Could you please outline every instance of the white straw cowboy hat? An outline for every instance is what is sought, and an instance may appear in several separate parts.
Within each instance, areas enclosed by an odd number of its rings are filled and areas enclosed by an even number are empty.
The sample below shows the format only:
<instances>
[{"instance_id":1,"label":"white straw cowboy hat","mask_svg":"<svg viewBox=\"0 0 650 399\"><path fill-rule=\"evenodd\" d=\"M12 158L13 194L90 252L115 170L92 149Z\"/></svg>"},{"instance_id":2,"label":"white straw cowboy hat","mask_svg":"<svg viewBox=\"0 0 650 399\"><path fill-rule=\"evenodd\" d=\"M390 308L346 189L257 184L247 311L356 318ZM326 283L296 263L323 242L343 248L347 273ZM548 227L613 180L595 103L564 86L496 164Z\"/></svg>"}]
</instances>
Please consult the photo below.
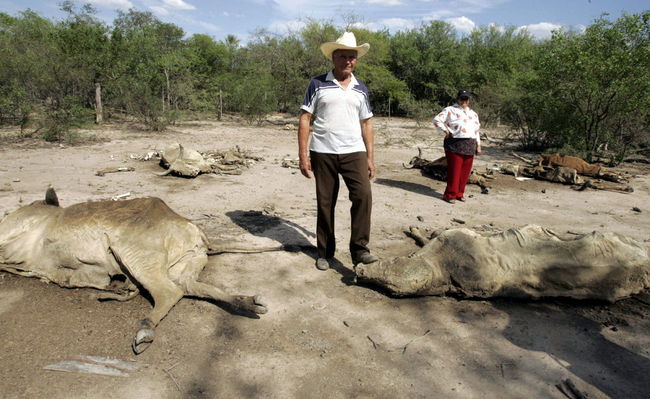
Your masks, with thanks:
<instances>
[{"instance_id":1,"label":"white straw cowboy hat","mask_svg":"<svg viewBox=\"0 0 650 399\"><path fill-rule=\"evenodd\" d=\"M334 42L327 42L322 44L320 48L322 52L328 59L332 60L332 53L336 50L353 50L357 51L357 58L358 58L364 55L368 52L370 46L367 42L357 47L356 39L354 33L350 32L346 32Z\"/></svg>"}]
</instances>

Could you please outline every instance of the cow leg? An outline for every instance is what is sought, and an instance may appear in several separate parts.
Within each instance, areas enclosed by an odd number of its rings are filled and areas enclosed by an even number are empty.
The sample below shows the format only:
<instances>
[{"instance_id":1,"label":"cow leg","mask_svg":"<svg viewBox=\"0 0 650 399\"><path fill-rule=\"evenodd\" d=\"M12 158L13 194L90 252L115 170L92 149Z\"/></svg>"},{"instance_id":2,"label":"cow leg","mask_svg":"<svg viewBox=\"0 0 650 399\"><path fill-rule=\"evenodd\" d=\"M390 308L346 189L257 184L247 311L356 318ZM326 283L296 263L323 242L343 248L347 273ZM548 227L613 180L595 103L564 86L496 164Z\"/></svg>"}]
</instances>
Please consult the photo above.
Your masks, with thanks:
<instances>
[{"instance_id":1,"label":"cow leg","mask_svg":"<svg viewBox=\"0 0 650 399\"><path fill-rule=\"evenodd\" d=\"M154 308L148 317L139 322L139 328L136 334L132 347L136 354L142 353L153 342L155 333L154 329L158 324L168 313L171 309L183 296L183 290L169 279L165 276L149 276L146 278L137 278L142 285L151 295L154 301Z\"/></svg>"},{"instance_id":2,"label":"cow leg","mask_svg":"<svg viewBox=\"0 0 650 399\"><path fill-rule=\"evenodd\" d=\"M227 303L237 309L252 312L258 314L263 314L267 312L267 304L265 299L260 296L243 296L231 295L212 285L197 281L200 273L207 262L207 256L205 252L202 251L198 252L190 252L174 266L174 270L180 270L182 274L177 278L172 277L183 289L186 295L193 296L206 299L210 299Z\"/></svg>"},{"instance_id":3,"label":"cow leg","mask_svg":"<svg viewBox=\"0 0 650 399\"><path fill-rule=\"evenodd\" d=\"M133 248L126 246L111 245L111 250L116 258L127 270L133 279L149 292L154 302L154 307L149 316L138 323L138 329L132 345L133 351L137 354L143 353L153 341L155 335L154 329L170 310L183 296L183 290L169 278L165 266L166 258L158 252L150 251L144 251L138 248Z\"/></svg>"},{"instance_id":4,"label":"cow leg","mask_svg":"<svg viewBox=\"0 0 650 399\"><path fill-rule=\"evenodd\" d=\"M97 299L101 301L109 300L113 300L123 302L129 301L139 295L139 291L136 290L131 292L123 294L119 293L101 293L97 295Z\"/></svg>"},{"instance_id":5,"label":"cow leg","mask_svg":"<svg viewBox=\"0 0 650 399\"><path fill-rule=\"evenodd\" d=\"M224 302L229 304L237 309L253 312L257 314L263 314L267 312L267 302L265 298L259 295L251 296L241 296L228 294L216 287L208 284L199 282L192 280L187 280L183 282L183 286L187 295Z\"/></svg>"}]
</instances>

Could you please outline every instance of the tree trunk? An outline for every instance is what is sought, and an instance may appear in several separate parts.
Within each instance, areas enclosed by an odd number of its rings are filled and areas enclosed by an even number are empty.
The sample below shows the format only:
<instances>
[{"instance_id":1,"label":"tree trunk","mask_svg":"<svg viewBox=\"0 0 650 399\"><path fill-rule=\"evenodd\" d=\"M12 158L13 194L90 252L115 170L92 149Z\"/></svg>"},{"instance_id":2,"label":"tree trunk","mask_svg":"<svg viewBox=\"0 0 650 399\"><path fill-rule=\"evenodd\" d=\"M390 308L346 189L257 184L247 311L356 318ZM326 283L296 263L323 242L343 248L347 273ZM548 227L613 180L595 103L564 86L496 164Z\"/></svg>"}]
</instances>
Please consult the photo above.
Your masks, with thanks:
<instances>
[{"instance_id":1,"label":"tree trunk","mask_svg":"<svg viewBox=\"0 0 650 399\"><path fill-rule=\"evenodd\" d=\"M222 111L223 105L222 96L222 92L220 89L219 94L219 107L218 120L220 121L222 118Z\"/></svg>"},{"instance_id":2,"label":"tree trunk","mask_svg":"<svg viewBox=\"0 0 650 399\"><path fill-rule=\"evenodd\" d=\"M101 94L101 84L97 82L95 85L95 113L96 111L95 122L97 124L101 124L103 121L103 108Z\"/></svg>"},{"instance_id":3,"label":"tree trunk","mask_svg":"<svg viewBox=\"0 0 650 399\"><path fill-rule=\"evenodd\" d=\"M171 95L171 91L169 73L165 67L164 72L166 80L166 102L167 108L171 108L171 99L170 101Z\"/></svg>"},{"instance_id":4,"label":"tree trunk","mask_svg":"<svg viewBox=\"0 0 650 399\"><path fill-rule=\"evenodd\" d=\"M388 117L390 120L391 114L391 98L389 95L388 104Z\"/></svg>"}]
</instances>

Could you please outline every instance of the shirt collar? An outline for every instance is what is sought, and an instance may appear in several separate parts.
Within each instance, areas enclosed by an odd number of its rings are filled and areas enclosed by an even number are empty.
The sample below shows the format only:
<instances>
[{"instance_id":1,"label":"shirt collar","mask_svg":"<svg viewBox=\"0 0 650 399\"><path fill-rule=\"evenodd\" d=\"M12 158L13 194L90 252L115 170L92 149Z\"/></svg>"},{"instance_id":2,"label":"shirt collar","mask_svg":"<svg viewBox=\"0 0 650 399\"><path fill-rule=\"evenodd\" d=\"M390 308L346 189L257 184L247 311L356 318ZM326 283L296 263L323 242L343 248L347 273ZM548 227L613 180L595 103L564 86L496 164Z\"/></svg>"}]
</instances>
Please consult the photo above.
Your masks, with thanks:
<instances>
[{"instance_id":1,"label":"shirt collar","mask_svg":"<svg viewBox=\"0 0 650 399\"><path fill-rule=\"evenodd\" d=\"M457 103L456 103L452 106L454 107L464 111L464 108L462 107ZM473 111L470 106L469 108L468 106L468 111Z\"/></svg>"},{"instance_id":2,"label":"shirt collar","mask_svg":"<svg viewBox=\"0 0 650 399\"><path fill-rule=\"evenodd\" d=\"M336 81L338 84L338 82L335 78L331 69L327 74L326 79L328 81ZM358 82L355 76L351 72L351 79L350 83L352 86L353 87L358 85Z\"/></svg>"}]
</instances>

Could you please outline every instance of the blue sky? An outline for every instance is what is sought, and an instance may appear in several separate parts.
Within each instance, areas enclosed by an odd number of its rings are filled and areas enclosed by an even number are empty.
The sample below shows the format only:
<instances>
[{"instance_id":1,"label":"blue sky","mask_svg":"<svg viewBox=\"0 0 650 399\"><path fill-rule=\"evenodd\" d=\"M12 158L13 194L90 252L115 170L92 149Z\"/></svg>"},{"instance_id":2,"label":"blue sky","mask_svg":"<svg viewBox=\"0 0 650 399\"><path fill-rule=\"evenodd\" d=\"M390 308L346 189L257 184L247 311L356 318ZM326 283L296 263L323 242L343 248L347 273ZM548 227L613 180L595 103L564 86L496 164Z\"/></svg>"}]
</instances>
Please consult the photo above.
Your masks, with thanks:
<instances>
[{"instance_id":1,"label":"blue sky","mask_svg":"<svg viewBox=\"0 0 650 399\"><path fill-rule=\"evenodd\" d=\"M387 28L392 32L413 28L434 20L442 20L450 23L462 34L469 32L472 28L492 24L525 28L537 38L550 37L550 31L562 27L579 30L590 24L603 13L609 13L613 20L623 12L636 13L650 9L650 3L646 0L334 0L145 0L97 0L75 1L79 3L90 2L98 11L97 16L110 24L115 16L115 10L127 10L131 8L154 13L160 20L173 23L183 28L188 35L199 33L208 34L219 41L229 34L235 34L242 42L246 42L255 29L262 28L279 33L298 30L307 19L326 20L343 27L350 16L354 16L360 26L374 30ZM64 16L59 10L58 1L24 0L0 0L0 11L14 15L29 8L44 16L55 20Z\"/></svg>"}]
</instances>

